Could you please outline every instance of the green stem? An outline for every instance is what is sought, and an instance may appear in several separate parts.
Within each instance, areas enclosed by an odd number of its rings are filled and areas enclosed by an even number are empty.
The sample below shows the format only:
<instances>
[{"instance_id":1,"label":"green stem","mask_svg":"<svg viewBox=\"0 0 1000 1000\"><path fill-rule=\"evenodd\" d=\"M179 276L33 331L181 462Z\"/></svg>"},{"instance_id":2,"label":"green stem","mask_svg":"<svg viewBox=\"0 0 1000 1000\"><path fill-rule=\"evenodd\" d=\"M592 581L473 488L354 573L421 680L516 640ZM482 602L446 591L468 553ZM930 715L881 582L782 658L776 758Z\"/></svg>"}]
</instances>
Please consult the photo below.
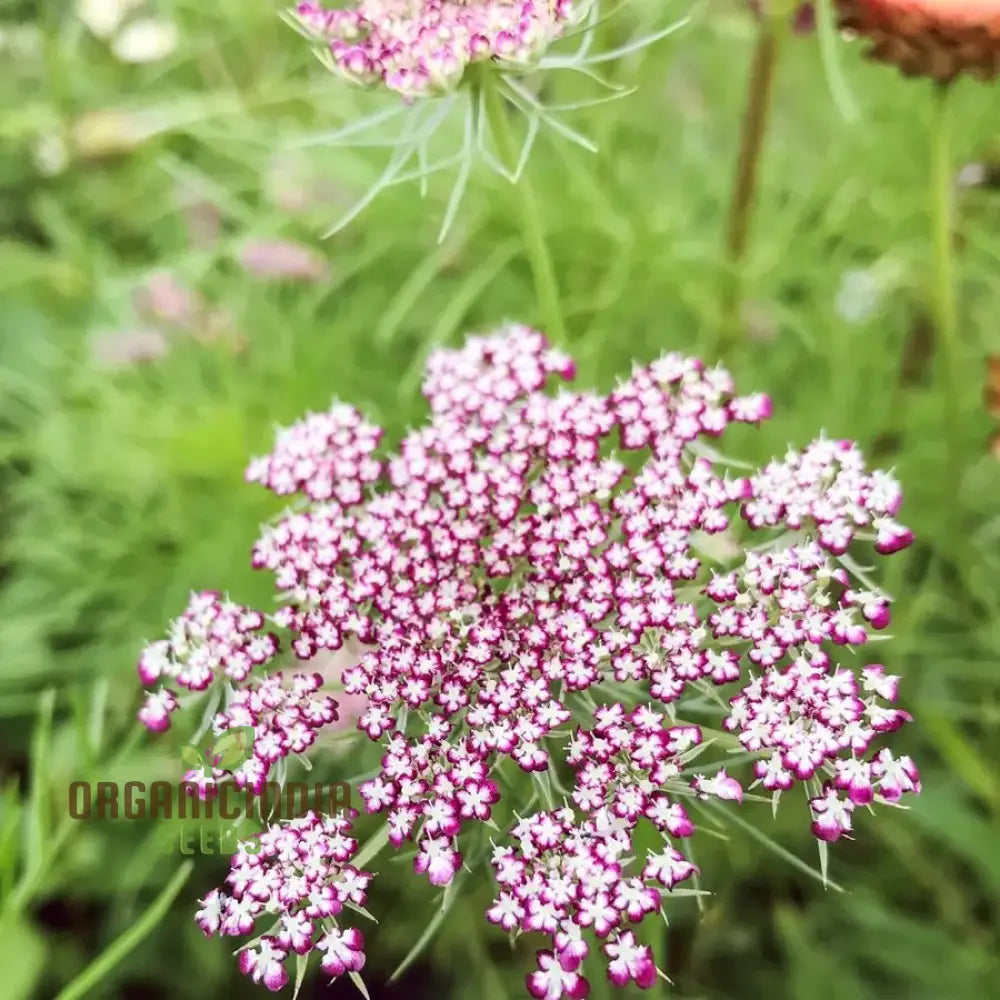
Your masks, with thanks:
<instances>
[{"instance_id":1,"label":"green stem","mask_svg":"<svg viewBox=\"0 0 1000 1000\"><path fill-rule=\"evenodd\" d=\"M787 15L782 4L769 0L767 13L761 17L751 68L741 132L740 150L736 165L728 214L725 248L728 268L726 278L727 286L723 304L723 323L720 339L720 348L724 348L739 338L742 297L743 262L751 231L752 211L756 195L758 171L770 116L774 79L781 37L787 27Z\"/></svg>"},{"instance_id":2,"label":"green stem","mask_svg":"<svg viewBox=\"0 0 1000 1000\"><path fill-rule=\"evenodd\" d=\"M959 396L961 389L961 355L958 334L958 320L954 260L954 204L953 159L951 147L951 120L948 86L939 86L935 97L931 139L931 196L933 243L933 310L938 339L939 377L945 400L945 430L948 454L948 475L943 481L950 505L959 486L962 471Z\"/></svg>"},{"instance_id":3,"label":"green stem","mask_svg":"<svg viewBox=\"0 0 1000 1000\"><path fill-rule=\"evenodd\" d=\"M532 271L542 317L547 328L546 332L555 343L565 346L566 336L555 270L545 240L536 198L528 178L522 177L517 185L517 204L526 251ZM487 71L482 76L481 83L489 129L503 166L512 173L516 168L519 156L495 73Z\"/></svg>"}]
</instances>

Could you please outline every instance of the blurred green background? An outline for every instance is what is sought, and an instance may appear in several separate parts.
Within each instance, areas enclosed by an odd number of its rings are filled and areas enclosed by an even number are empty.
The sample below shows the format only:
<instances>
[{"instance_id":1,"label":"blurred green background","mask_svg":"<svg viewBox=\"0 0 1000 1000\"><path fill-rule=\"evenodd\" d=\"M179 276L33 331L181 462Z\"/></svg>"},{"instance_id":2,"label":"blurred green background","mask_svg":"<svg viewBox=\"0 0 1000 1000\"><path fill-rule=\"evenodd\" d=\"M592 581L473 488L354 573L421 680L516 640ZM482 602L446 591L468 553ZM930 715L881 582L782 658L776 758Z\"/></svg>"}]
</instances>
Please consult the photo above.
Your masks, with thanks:
<instances>
[{"instance_id":1,"label":"blurred green background","mask_svg":"<svg viewBox=\"0 0 1000 1000\"><path fill-rule=\"evenodd\" d=\"M66 820L68 781L177 778L177 735L136 738L136 651L181 610L191 588L216 588L268 608L272 581L247 565L258 524L281 507L262 490L241 485L246 459L268 449L274 428L339 395L397 433L421 417L420 368L429 349L509 319L540 322L506 183L477 167L451 235L435 243L451 181L387 190L348 228L325 242L319 236L378 176L388 151L301 144L385 105L330 78L268 0L139 2L116 27L114 3L0 1L0 525L0 892L0 998L51 998L143 914L181 865L175 826ZM834 107L815 36L789 38L780 67L746 278L745 331L725 359L744 391L770 391L776 415L762 430L736 433L726 449L759 461L821 432L853 438L905 484L904 516L919 543L886 562L885 588L895 597L894 640L879 648L917 721L899 736L923 770L924 794L910 809L858 817L856 838L831 850L830 875L848 890L837 894L739 831L703 840L697 859L713 894L701 916L689 900L673 909L660 954L676 988L658 994L689 998L985 998L998 996L1000 752L1000 461L988 444L998 425L984 403L987 357L1000 353L1000 91L964 81L955 90L962 369L962 481L947 483L935 336L926 301L931 269L926 190L930 89L839 45L843 74L862 115L850 123ZM636 361L672 348L716 360L724 222L755 25L739 3L715 0L673 36L603 69L637 93L568 118L600 146L595 155L543 135L528 166L557 267L580 384L607 388ZM532 947L511 949L483 920L486 881L461 896L438 934L395 987L382 985L432 918L438 897L403 864L385 863L368 907L382 919L367 934L371 997L519 998ZM225 877L225 858L202 857L160 923L86 995L127 1000L266 996L238 973L226 942L205 940L191 920L196 900ZM804 806L784 808L776 821L752 803L741 812L790 853L816 864ZM600 30L605 48L687 14L687 3L636 2ZM371 767L370 749L359 745L321 765L342 778ZM556 74L544 82L552 101L594 96L594 90ZM350 983L329 990L312 976L302 996L350 996Z\"/></svg>"}]
</instances>

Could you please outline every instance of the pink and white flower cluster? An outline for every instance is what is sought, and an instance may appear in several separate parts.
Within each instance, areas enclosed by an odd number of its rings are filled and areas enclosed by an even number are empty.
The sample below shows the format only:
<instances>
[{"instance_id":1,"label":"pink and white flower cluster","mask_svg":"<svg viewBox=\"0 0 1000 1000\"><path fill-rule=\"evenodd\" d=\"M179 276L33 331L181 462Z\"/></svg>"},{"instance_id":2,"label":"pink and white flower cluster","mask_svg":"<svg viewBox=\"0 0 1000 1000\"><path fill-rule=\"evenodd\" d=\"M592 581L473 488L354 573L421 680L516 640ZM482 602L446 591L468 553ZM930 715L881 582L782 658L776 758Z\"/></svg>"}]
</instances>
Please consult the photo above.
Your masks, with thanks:
<instances>
[{"instance_id":1,"label":"pink and white flower cluster","mask_svg":"<svg viewBox=\"0 0 1000 1000\"><path fill-rule=\"evenodd\" d=\"M809 794L813 833L824 842L849 834L853 810L920 791L915 766L882 744L909 716L896 706L897 679L859 654L872 635L889 624L889 602L851 557L868 545L881 556L906 548L913 536L897 521L901 492L888 473L867 471L855 445L821 439L750 476L733 476L714 448L730 424L758 424L772 414L766 395L737 395L730 374L673 353L640 368L609 394L552 388L574 376L574 364L536 331L513 325L430 357L423 389L431 414L389 453L379 431L342 403L280 434L273 454L255 461L246 475L283 496L297 490L305 499L266 529L253 548L253 565L274 572L281 601L273 621L291 633L290 648L303 661L328 651L358 651L341 676L347 693L368 701L357 727L383 749L378 772L359 789L368 811L386 816L390 844L414 851L414 869L436 886L448 886L516 809L521 816L492 856L499 892L487 918L512 933L539 932L550 938L527 985L536 998L581 997L588 987L579 969L593 933L604 952L611 981L650 986L656 973L651 952L636 936L636 925L695 870L682 844L696 831L688 814L709 798L741 804L746 788L761 785L775 796L799 781ZM259 783L277 759L301 751L336 712L303 675L288 689L273 679L239 689L215 726L254 725L256 750L241 780ZM690 762L714 745L752 758L745 767ZM685 720L689 694L707 711L718 717L700 726ZM655 831L656 845L639 847L633 837L639 823ZM283 946L275 939L260 968L272 968Z\"/></svg>"},{"instance_id":2,"label":"pink and white flower cluster","mask_svg":"<svg viewBox=\"0 0 1000 1000\"><path fill-rule=\"evenodd\" d=\"M256 854L241 848L234 856L227 880L229 891L213 890L202 900L195 920L206 935L241 936L259 934L238 952L241 971L274 992L281 989L290 980L286 965L290 955L306 956L315 951L322 953L321 969L333 978L360 971L365 962L363 934L354 927L341 925L345 909L361 912L366 902L368 885L374 876L349 864L359 845L351 836L351 820L346 817L328 817L309 812L305 816L276 825L260 834Z\"/></svg>"},{"instance_id":3,"label":"pink and white flower cluster","mask_svg":"<svg viewBox=\"0 0 1000 1000\"><path fill-rule=\"evenodd\" d=\"M260 483L280 496L303 492L313 500L333 501L347 507L362 501L364 488L378 480L382 470L380 463L372 457L382 435L381 429L366 422L354 407L341 404L322 414L312 414L293 427L281 431L273 454L253 461L246 474L247 481Z\"/></svg>"},{"instance_id":4,"label":"pink and white flower cluster","mask_svg":"<svg viewBox=\"0 0 1000 1000\"><path fill-rule=\"evenodd\" d=\"M231 728L248 726L253 728L254 736L251 756L232 772L214 768L208 773L203 770L190 770L183 779L196 787L204 798L215 794L218 782L230 778L238 788L250 787L255 795L262 794L275 764L292 754L303 755L314 745L320 729L338 720L337 703L331 696L318 694L325 681L320 674L294 674L287 683L280 672L266 676L262 681L235 690L225 709L215 715L212 721L212 730L216 736Z\"/></svg>"},{"instance_id":5,"label":"pink and white flower cluster","mask_svg":"<svg viewBox=\"0 0 1000 1000\"><path fill-rule=\"evenodd\" d=\"M528 992L539 1000L585 997L590 986L578 969L591 948L583 934L593 932L606 957L608 979L620 987L632 982L646 989L657 979L651 947L639 943L631 926L660 911L662 896L698 870L672 842L690 837L696 830L679 798L692 795L691 783L680 778L684 762L696 753L702 737L697 726L665 726L665 714L645 705L627 713L619 702L594 709L594 730L578 729L567 746L567 763L577 771L572 798L578 813L569 807L537 813L520 820L510 833L515 845L496 847L491 861L499 892L486 918L510 933L537 932L549 936L550 948L537 952L538 969L527 977ZM633 842L633 831L642 818L651 822L663 839L658 849L639 852Z\"/></svg>"},{"instance_id":6,"label":"pink and white flower cluster","mask_svg":"<svg viewBox=\"0 0 1000 1000\"><path fill-rule=\"evenodd\" d=\"M450 91L458 86L467 68L474 63L493 61L509 69L532 67L551 43L582 18L589 6L586 0L361 0L355 8L331 9L307 0L296 7L296 19L329 47L335 69L352 82L362 85L380 84L408 99Z\"/></svg>"},{"instance_id":7,"label":"pink and white flower cluster","mask_svg":"<svg viewBox=\"0 0 1000 1000\"><path fill-rule=\"evenodd\" d=\"M150 690L139 714L140 721L150 730L160 732L170 727L170 715L179 705L176 691L169 684L195 692L203 692L222 677L233 683L242 683L254 668L270 661L278 651L278 638L272 633L263 632L265 619L262 613L222 599L216 591L204 591L192 594L186 611L169 626L167 639L151 643L143 651L137 667L141 683Z\"/></svg>"},{"instance_id":8,"label":"pink and white flower cluster","mask_svg":"<svg viewBox=\"0 0 1000 1000\"><path fill-rule=\"evenodd\" d=\"M890 619L887 599L877 592L851 588L847 570L833 565L823 545L816 540L770 552L748 552L740 569L714 575L704 591L719 607L707 620L714 641L748 643L747 658L759 671L731 701L724 728L736 733L743 748L758 755L753 768L760 785L773 792L788 790L797 780L815 791L821 779L823 791L812 799L815 836L830 842L851 831L850 815L855 805L871 803L877 788L883 800L897 802L902 792L920 790L915 767L906 756L896 761L888 747L865 759L875 738L899 729L911 716L895 707L899 678L885 674L883 665L872 664L857 671L836 665L828 649L866 645L872 631L886 628ZM846 534L858 523L867 523L872 500L862 492L850 526L845 520L835 533L826 536L827 545L843 555ZM892 529L893 550L909 533L895 525ZM840 790L846 792L846 800L835 805Z\"/></svg>"}]
</instances>

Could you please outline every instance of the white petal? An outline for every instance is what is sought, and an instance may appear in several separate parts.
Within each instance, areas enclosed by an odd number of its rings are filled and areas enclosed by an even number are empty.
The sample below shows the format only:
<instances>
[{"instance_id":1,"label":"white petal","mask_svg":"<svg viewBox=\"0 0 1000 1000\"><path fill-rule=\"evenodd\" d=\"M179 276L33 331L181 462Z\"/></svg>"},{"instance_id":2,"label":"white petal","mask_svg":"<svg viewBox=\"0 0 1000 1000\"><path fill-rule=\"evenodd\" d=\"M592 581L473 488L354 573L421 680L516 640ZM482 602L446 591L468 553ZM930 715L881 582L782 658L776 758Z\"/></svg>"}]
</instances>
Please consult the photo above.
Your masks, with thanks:
<instances>
[{"instance_id":1,"label":"white petal","mask_svg":"<svg viewBox=\"0 0 1000 1000\"><path fill-rule=\"evenodd\" d=\"M120 26L129 10L138 5L139 0L77 0L76 9L77 15L80 19L93 34L101 38L110 38Z\"/></svg>"},{"instance_id":2,"label":"white petal","mask_svg":"<svg viewBox=\"0 0 1000 1000\"><path fill-rule=\"evenodd\" d=\"M145 63L160 60L170 55L178 44L178 31L171 22L149 18L135 21L126 26L115 38L112 44L112 49L117 58L124 62L135 63Z\"/></svg>"}]
</instances>

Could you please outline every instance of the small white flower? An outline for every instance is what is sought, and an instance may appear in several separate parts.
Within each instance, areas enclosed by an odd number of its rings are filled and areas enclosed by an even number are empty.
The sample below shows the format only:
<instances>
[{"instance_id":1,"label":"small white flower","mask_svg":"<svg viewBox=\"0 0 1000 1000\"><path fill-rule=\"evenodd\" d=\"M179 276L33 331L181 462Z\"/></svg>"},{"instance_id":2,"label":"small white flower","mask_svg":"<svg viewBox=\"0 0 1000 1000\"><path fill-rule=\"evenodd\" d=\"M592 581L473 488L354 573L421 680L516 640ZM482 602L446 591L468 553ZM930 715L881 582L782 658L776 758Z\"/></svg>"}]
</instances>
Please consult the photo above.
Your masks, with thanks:
<instances>
[{"instance_id":1,"label":"small white flower","mask_svg":"<svg viewBox=\"0 0 1000 1000\"><path fill-rule=\"evenodd\" d=\"M134 21L126 26L114 39L111 48L115 55L120 61L138 64L159 61L170 55L177 47L179 36L176 26L167 21L150 18Z\"/></svg>"},{"instance_id":2,"label":"small white flower","mask_svg":"<svg viewBox=\"0 0 1000 1000\"><path fill-rule=\"evenodd\" d=\"M139 5L140 0L77 0L76 9L77 16L95 36L106 39L114 35L131 9Z\"/></svg>"},{"instance_id":3,"label":"small white flower","mask_svg":"<svg viewBox=\"0 0 1000 1000\"><path fill-rule=\"evenodd\" d=\"M44 132L38 137L33 150L33 159L36 166L41 173L46 176L56 176L65 170L69 162L69 154L66 143L60 133L54 130Z\"/></svg>"},{"instance_id":4,"label":"small white flower","mask_svg":"<svg viewBox=\"0 0 1000 1000\"><path fill-rule=\"evenodd\" d=\"M877 277L869 270L853 269L845 272L842 276L835 300L835 309L839 316L849 323L858 324L869 320L877 310L881 299L881 290Z\"/></svg>"}]
</instances>

